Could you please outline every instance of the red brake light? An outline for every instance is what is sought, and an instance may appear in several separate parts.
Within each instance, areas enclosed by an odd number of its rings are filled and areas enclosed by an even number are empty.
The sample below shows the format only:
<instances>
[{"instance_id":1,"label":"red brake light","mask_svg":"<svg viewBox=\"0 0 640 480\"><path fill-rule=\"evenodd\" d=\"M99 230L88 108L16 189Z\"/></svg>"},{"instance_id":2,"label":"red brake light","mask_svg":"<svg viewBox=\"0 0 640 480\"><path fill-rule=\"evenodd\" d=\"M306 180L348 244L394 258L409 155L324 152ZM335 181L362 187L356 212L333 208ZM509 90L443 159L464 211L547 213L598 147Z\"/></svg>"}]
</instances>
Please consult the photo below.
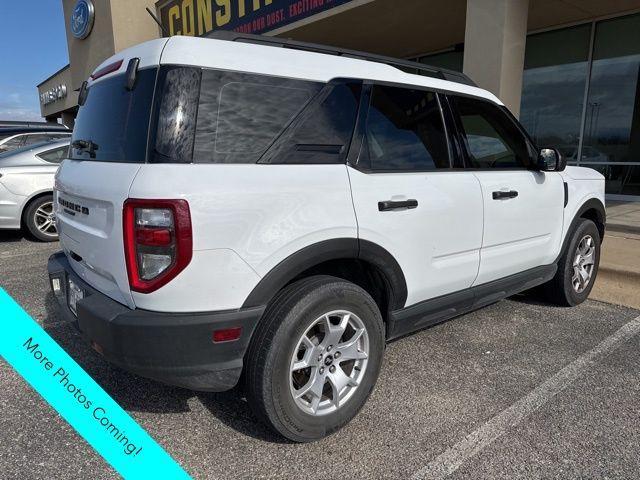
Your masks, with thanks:
<instances>
[{"instance_id":1,"label":"red brake light","mask_svg":"<svg viewBox=\"0 0 640 480\"><path fill-rule=\"evenodd\" d=\"M142 293L150 293L165 285L179 274L190 263L192 256L192 231L189 206L187 200L161 200L129 199L124 202L123 215L123 225L125 256L130 288L134 291Z\"/></svg>"},{"instance_id":2,"label":"red brake light","mask_svg":"<svg viewBox=\"0 0 640 480\"><path fill-rule=\"evenodd\" d=\"M149 228L141 227L136 229L136 243L148 246L169 246L171 242L172 237L170 229L156 228Z\"/></svg>"},{"instance_id":3,"label":"red brake light","mask_svg":"<svg viewBox=\"0 0 640 480\"><path fill-rule=\"evenodd\" d=\"M113 63L107 65L96 72L89 77L93 80L95 80L101 77L118 70L121 66L124 60L120 60Z\"/></svg>"}]
</instances>

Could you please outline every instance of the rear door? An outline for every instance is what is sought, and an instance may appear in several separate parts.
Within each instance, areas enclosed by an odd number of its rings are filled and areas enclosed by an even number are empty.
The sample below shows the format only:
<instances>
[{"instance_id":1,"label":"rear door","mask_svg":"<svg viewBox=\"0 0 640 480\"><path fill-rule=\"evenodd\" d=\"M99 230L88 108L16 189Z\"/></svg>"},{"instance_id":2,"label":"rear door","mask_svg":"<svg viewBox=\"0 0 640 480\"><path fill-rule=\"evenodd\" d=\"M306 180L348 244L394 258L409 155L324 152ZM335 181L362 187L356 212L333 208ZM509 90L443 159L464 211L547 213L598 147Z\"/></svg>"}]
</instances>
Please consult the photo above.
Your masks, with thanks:
<instances>
[{"instance_id":1,"label":"rear door","mask_svg":"<svg viewBox=\"0 0 640 480\"><path fill-rule=\"evenodd\" d=\"M376 243L392 254L403 270L408 288L407 306L428 299L470 287L477 275L482 234L482 203L479 182L473 174L463 170L457 171L451 168L450 151L438 96L431 91L380 85L372 85L368 114L362 123L363 137L356 164L348 167L360 238Z\"/></svg>"},{"instance_id":2,"label":"rear door","mask_svg":"<svg viewBox=\"0 0 640 480\"><path fill-rule=\"evenodd\" d=\"M127 198L131 184L141 166L146 160L146 149L157 70L157 66L143 66L138 70L134 88L127 90L125 79L126 60L118 70L90 84L85 102L80 108L73 133L70 158L64 161L56 176L55 195L57 221L61 244L75 272L96 289L119 302L134 306L130 292L124 255L122 217L123 202Z\"/></svg>"},{"instance_id":3,"label":"rear door","mask_svg":"<svg viewBox=\"0 0 640 480\"><path fill-rule=\"evenodd\" d=\"M564 189L561 177L558 172L542 172L535 169L537 151L511 117L502 108L485 100L468 97L449 96L449 100L457 115L457 123L466 157L466 168L475 175L481 184L484 209L484 227L479 274L474 284L479 285L539 266L551 264L559 252L563 219Z\"/></svg>"}]
</instances>

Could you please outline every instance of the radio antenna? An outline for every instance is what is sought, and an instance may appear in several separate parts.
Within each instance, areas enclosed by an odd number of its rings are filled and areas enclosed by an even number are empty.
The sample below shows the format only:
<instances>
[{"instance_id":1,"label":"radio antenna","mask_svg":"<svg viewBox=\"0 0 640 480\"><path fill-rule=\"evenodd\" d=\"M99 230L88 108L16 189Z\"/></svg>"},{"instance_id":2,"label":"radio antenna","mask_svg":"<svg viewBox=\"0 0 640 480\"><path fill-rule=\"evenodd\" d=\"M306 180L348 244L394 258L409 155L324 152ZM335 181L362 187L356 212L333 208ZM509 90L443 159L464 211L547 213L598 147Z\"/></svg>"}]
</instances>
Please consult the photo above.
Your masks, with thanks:
<instances>
[{"instance_id":1,"label":"radio antenna","mask_svg":"<svg viewBox=\"0 0 640 480\"><path fill-rule=\"evenodd\" d=\"M152 18L158 25L163 33L165 37L169 37L168 33L155 14L147 7L146 6L146 10Z\"/></svg>"}]
</instances>

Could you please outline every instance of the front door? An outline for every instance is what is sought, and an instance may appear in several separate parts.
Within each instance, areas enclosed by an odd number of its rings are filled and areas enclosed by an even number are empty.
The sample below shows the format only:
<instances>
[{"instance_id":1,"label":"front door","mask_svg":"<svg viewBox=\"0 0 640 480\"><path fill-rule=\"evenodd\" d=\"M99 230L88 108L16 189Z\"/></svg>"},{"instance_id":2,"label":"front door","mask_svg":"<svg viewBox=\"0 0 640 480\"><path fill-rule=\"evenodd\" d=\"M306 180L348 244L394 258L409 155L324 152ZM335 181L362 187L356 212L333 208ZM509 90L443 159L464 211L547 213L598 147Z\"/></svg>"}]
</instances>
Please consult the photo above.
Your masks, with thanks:
<instances>
[{"instance_id":1,"label":"front door","mask_svg":"<svg viewBox=\"0 0 640 480\"><path fill-rule=\"evenodd\" d=\"M438 98L434 93L425 90L373 85L363 141L356 165L348 167L358 226L359 238L373 242L386 249L398 262L404 273L408 292L406 306L470 287L477 275L482 234L482 201L479 180L470 172L452 170L447 139Z\"/></svg>"},{"instance_id":2,"label":"front door","mask_svg":"<svg viewBox=\"0 0 640 480\"><path fill-rule=\"evenodd\" d=\"M484 229L479 274L474 284L478 285L536 267L553 263L559 253L563 221L564 199L564 187L560 173L535 171L536 150L510 116L501 108L487 101L465 97L450 97L451 102L458 114L458 125L466 152L466 168L477 177L481 185L484 210Z\"/></svg>"}]
</instances>

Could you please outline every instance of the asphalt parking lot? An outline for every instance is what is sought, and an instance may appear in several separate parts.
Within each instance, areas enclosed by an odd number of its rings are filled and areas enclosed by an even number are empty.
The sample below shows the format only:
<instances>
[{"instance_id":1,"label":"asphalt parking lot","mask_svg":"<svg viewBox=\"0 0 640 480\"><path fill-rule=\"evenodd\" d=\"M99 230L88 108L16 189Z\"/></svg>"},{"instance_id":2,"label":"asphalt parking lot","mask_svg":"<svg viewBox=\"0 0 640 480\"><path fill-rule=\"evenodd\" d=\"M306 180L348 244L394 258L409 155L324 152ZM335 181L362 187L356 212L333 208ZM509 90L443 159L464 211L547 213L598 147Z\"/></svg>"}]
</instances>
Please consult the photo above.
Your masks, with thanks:
<instances>
[{"instance_id":1,"label":"asphalt parking lot","mask_svg":"<svg viewBox=\"0 0 640 480\"><path fill-rule=\"evenodd\" d=\"M507 300L389 344L378 386L362 412L346 429L323 441L307 445L288 444L258 423L238 392L199 394L158 384L111 367L82 341L73 328L56 314L46 275L46 261L58 244L37 244L14 234L0 233L0 284L195 478L443 478L637 478L640 467L640 344L639 311L592 301L572 310L542 305L529 295ZM3 360L0 366L0 394L1 478L114 478L116 474Z\"/></svg>"}]
</instances>

